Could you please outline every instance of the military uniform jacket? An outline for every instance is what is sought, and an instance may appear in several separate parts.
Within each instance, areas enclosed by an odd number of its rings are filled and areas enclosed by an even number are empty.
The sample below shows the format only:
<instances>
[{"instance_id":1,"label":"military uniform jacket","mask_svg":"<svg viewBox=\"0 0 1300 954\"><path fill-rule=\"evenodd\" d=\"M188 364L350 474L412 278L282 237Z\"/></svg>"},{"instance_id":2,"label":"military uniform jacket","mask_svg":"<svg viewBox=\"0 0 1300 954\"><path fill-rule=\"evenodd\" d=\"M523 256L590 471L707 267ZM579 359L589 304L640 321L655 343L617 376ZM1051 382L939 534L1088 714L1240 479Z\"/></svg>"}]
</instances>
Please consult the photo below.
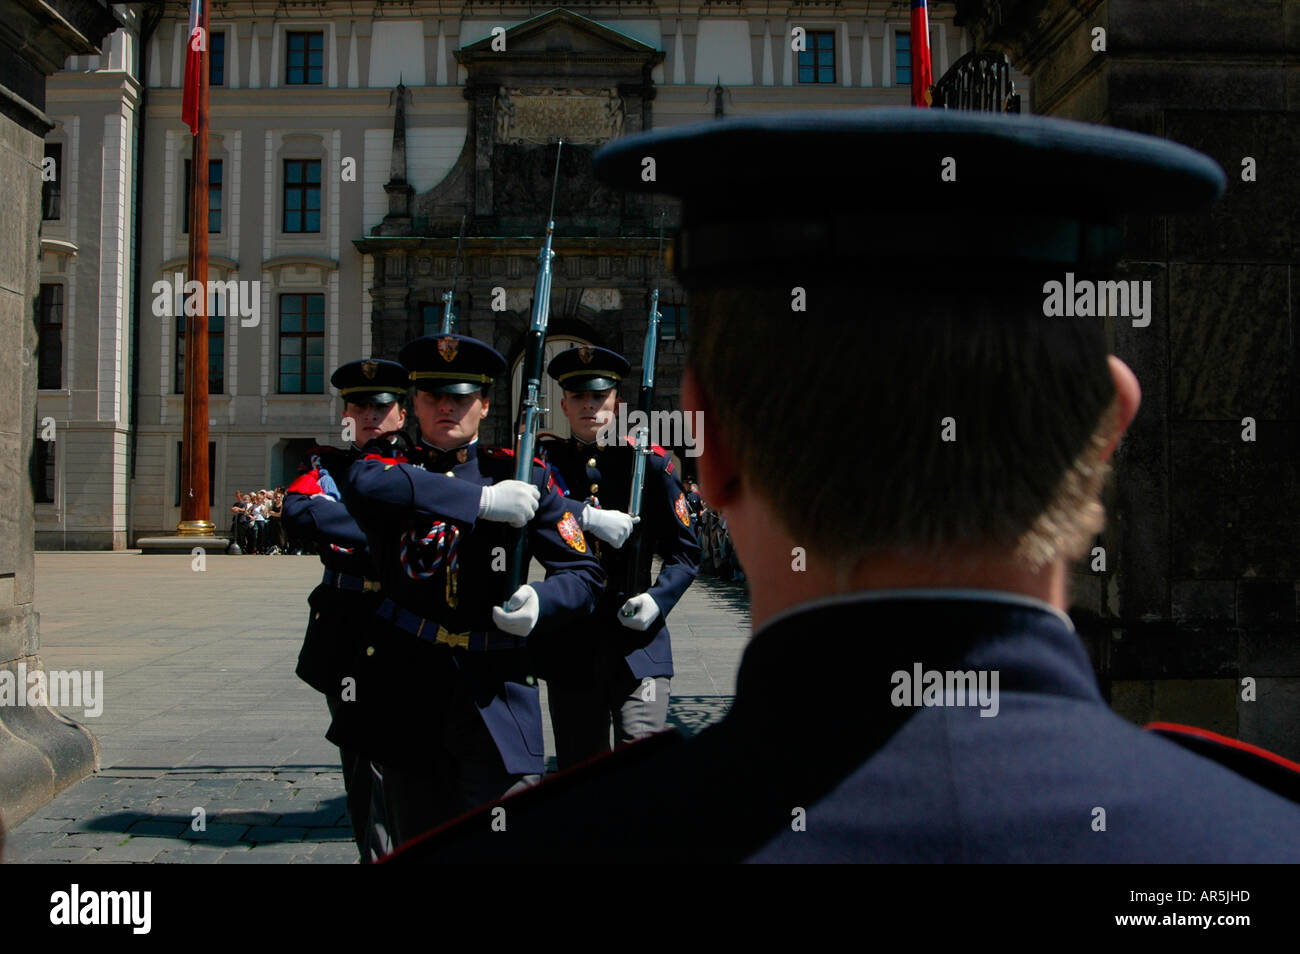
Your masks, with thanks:
<instances>
[{"instance_id":1,"label":"military uniform jacket","mask_svg":"<svg viewBox=\"0 0 1300 954\"><path fill-rule=\"evenodd\" d=\"M481 443L445 453L424 447L414 463L371 457L352 464L345 499L366 534L377 574L398 624L379 628L357 661L373 706L377 696L385 697L372 721L376 743L388 749L378 760L418 759L419 738L438 725L441 701L467 686L507 768L513 774L541 773L544 767L540 698L525 648L532 639L563 635L565 624L591 611L604 578L574 515L562 496L550 489L545 469L536 465L532 476L542 493L539 509L526 530L526 560L534 556L547 569L546 579L530 583L539 596L540 619L527 640L516 640L494 628L491 611L508 597L508 561L513 559L516 530L503 523L478 520L481 487L514 477L514 461L509 452L488 450ZM520 648L454 649L430 639L439 629ZM424 625L421 637L410 631Z\"/></svg>"},{"instance_id":2,"label":"military uniform jacket","mask_svg":"<svg viewBox=\"0 0 1300 954\"><path fill-rule=\"evenodd\" d=\"M839 862L1131 862L1208 863L1300 861L1300 806L1211 760L1121 719L1104 703L1082 645L1066 619L1037 601L984 591L917 591L881 597L864 594L813 603L773 619L753 638L742 659L733 709L721 723L682 743L668 735L637 742L508 800L509 833L492 832L487 808L411 845L397 859L414 861L523 860L542 858L610 862L642 857L648 844L660 858L682 861ZM900 705L900 673L911 673L924 670L999 673L997 715L984 717L979 706Z\"/></svg>"},{"instance_id":3,"label":"military uniform jacket","mask_svg":"<svg viewBox=\"0 0 1300 954\"><path fill-rule=\"evenodd\" d=\"M320 692L336 694L352 655L344 643L353 635L341 629L358 612L367 615L373 611L376 597L363 585L372 572L364 534L344 506L333 476L325 465L344 472L360 454L354 450L332 452L312 470L300 476L286 489L281 520L294 537L315 542L325 571L324 580L307 599L313 610L296 673Z\"/></svg>"},{"instance_id":4,"label":"military uniform jacket","mask_svg":"<svg viewBox=\"0 0 1300 954\"><path fill-rule=\"evenodd\" d=\"M646 536L636 592L624 592L630 545L617 549L589 534L588 539L606 574L605 587L593 616L583 628L537 663L542 675L551 680L584 681L592 658L605 654L622 657L636 679L674 675L670 636L665 620L699 572L700 551L683 489L663 448L656 447L647 460L639 532ZM541 442L548 464L561 491L581 509L580 501L602 509L627 511L630 504L631 480L636 451L630 446L600 446L571 439ZM634 631L618 623L617 613L628 598L648 591L661 613L645 632ZM650 553L658 552L663 560L658 578L651 584Z\"/></svg>"}]
</instances>

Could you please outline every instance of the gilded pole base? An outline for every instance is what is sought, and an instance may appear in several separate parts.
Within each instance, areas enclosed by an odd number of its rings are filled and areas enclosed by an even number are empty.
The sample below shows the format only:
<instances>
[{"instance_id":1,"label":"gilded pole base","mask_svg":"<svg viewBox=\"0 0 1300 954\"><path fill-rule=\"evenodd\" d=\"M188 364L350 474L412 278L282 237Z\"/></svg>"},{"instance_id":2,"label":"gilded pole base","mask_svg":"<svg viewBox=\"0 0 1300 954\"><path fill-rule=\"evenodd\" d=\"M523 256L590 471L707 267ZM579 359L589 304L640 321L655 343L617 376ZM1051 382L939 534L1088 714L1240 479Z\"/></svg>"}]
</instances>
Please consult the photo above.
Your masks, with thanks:
<instances>
[{"instance_id":1,"label":"gilded pole base","mask_svg":"<svg viewBox=\"0 0 1300 954\"><path fill-rule=\"evenodd\" d=\"M212 522L205 520L196 520L192 521L181 521L177 526L177 535L182 536L209 537L214 536L215 526Z\"/></svg>"}]
</instances>

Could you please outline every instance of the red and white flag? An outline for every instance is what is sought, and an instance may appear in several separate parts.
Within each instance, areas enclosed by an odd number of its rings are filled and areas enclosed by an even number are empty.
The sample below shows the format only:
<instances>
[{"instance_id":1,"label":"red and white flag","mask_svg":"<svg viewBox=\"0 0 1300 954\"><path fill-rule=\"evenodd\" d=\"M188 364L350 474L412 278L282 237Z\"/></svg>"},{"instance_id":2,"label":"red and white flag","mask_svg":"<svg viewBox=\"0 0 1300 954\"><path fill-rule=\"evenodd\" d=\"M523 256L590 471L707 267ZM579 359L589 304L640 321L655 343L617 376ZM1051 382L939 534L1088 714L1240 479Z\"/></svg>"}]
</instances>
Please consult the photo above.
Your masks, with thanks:
<instances>
[{"instance_id":1,"label":"red and white flag","mask_svg":"<svg viewBox=\"0 0 1300 954\"><path fill-rule=\"evenodd\" d=\"M202 24L202 10L203 0L191 0L182 103L182 119L190 128L193 135L197 135L202 63L207 41Z\"/></svg>"}]
</instances>

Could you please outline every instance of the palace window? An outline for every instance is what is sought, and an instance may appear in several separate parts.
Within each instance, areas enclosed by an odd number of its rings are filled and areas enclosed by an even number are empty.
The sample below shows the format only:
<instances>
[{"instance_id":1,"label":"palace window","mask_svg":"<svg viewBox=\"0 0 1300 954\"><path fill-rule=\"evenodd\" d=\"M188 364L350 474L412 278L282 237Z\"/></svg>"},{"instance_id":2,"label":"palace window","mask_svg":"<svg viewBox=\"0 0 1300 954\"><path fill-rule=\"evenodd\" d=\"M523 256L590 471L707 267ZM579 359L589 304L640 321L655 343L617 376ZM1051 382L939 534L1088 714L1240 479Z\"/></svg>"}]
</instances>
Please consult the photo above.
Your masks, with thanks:
<instances>
[{"instance_id":1,"label":"palace window","mask_svg":"<svg viewBox=\"0 0 1300 954\"><path fill-rule=\"evenodd\" d=\"M213 296L212 307L213 314L208 316L208 394L224 394L224 322L223 309L220 296ZM184 394L185 370L186 319L183 311L177 315L174 378L174 394Z\"/></svg>"},{"instance_id":2,"label":"palace window","mask_svg":"<svg viewBox=\"0 0 1300 954\"><path fill-rule=\"evenodd\" d=\"M283 217L282 231L286 233L320 233L321 185L321 160L284 160Z\"/></svg>"},{"instance_id":3,"label":"palace window","mask_svg":"<svg viewBox=\"0 0 1300 954\"><path fill-rule=\"evenodd\" d=\"M279 394L324 393L324 310L325 302L323 294L288 294L280 296L279 323Z\"/></svg>"},{"instance_id":4,"label":"palace window","mask_svg":"<svg viewBox=\"0 0 1300 954\"><path fill-rule=\"evenodd\" d=\"M38 306L39 314L38 339L38 389L58 389L62 387L63 303L64 289L62 284L41 284Z\"/></svg>"},{"instance_id":5,"label":"palace window","mask_svg":"<svg viewBox=\"0 0 1300 954\"><path fill-rule=\"evenodd\" d=\"M679 305L668 305L660 304L659 309L661 315L660 328L660 340L686 340L687 334L687 306L683 304Z\"/></svg>"},{"instance_id":6,"label":"palace window","mask_svg":"<svg viewBox=\"0 0 1300 954\"><path fill-rule=\"evenodd\" d=\"M209 86L224 86L225 48L225 42L226 36L225 32L209 32Z\"/></svg>"},{"instance_id":7,"label":"palace window","mask_svg":"<svg viewBox=\"0 0 1300 954\"><path fill-rule=\"evenodd\" d=\"M54 178L47 180L43 169L42 182L42 220L57 220L61 218L61 178L63 170L62 155L62 143L45 143L44 148L44 158L53 160L53 172Z\"/></svg>"},{"instance_id":8,"label":"palace window","mask_svg":"<svg viewBox=\"0 0 1300 954\"><path fill-rule=\"evenodd\" d=\"M798 53L798 83L834 84L836 82L835 45L833 31L811 31L806 34L806 49Z\"/></svg>"},{"instance_id":9,"label":"palace window","mask_svg":"<svg viewBox=\"0 0 1300 954\"><path fill-rule=\"evenodd\" d=\"M912 81L911 68L911 53L910 32L904 31L895 31L895 84L901 86L910 86Z\"/></svg>"},{"instance_id":10,"label":"palace window","mask_svg":"<svg viewBox=\"0 0 1300 954\"><path fill-rule=\"evenodd\" d=\"M287 36L286 85L318 85L322 83L323 45L323 32L288 32Z\"/></svg>"}]
</instances>

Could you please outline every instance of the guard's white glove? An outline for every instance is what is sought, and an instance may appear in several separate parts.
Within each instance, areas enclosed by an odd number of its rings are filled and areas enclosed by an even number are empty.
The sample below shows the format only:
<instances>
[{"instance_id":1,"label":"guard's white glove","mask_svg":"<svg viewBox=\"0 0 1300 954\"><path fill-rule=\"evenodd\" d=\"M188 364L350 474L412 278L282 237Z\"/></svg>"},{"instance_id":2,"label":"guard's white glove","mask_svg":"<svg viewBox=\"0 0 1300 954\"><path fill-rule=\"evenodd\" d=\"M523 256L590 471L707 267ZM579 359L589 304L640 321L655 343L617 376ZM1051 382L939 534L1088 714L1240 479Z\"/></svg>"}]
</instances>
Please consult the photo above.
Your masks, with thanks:
<instances>
[{"instance_id":1,"label":"guard's white glove","mask_svg":"<svg viewBox=\"0 0 1300 954\"><path fill-rule=\"evenodd\" d=\"M604 510L588 505L581 512L580 523L582 529L609 543L615 548L620 548L629 539L634 525L639 522L640 517L632 517L625 512L614 510Z\"/></svg>"},{"instance_id":2,"label":"guard's white glove","mask_svg":"<svg viewBox=\"0 0 1300 954\"><path fill-rule=\"evenodd\" d=\"M660 616L660 611L652 596L648 593L642 593L626 601L618 615L618 620L623 626L636 631L644 631Z\"/></svg>"},{"instance_id":3,"label":"guard's white glove","mask_svg":"<svg viewBox=\"0 0 1300 954\"><path fill-rule=\"evenodd\" d=\"M485 486L481 493L478 516L487 520L506 523L513 527L520 528L526 525L536 513L540 499L540 492L536 486L527 482L515 480L505 480L493 485Z\"/></svg>"},{"instance_id":4,"label":"guard's white glove","mask_svg":"<svg viewBox=\"0 0 1300 954\"><path fill-rule=\"evenodd\" d=\"M515 636L527 636L537 623L540 611L540 604L538 596L534 588L526 584L520 586L506 602L505 607L493 607L492 614L494 623L500 630Z\"/></svg>"}]
</instances>

